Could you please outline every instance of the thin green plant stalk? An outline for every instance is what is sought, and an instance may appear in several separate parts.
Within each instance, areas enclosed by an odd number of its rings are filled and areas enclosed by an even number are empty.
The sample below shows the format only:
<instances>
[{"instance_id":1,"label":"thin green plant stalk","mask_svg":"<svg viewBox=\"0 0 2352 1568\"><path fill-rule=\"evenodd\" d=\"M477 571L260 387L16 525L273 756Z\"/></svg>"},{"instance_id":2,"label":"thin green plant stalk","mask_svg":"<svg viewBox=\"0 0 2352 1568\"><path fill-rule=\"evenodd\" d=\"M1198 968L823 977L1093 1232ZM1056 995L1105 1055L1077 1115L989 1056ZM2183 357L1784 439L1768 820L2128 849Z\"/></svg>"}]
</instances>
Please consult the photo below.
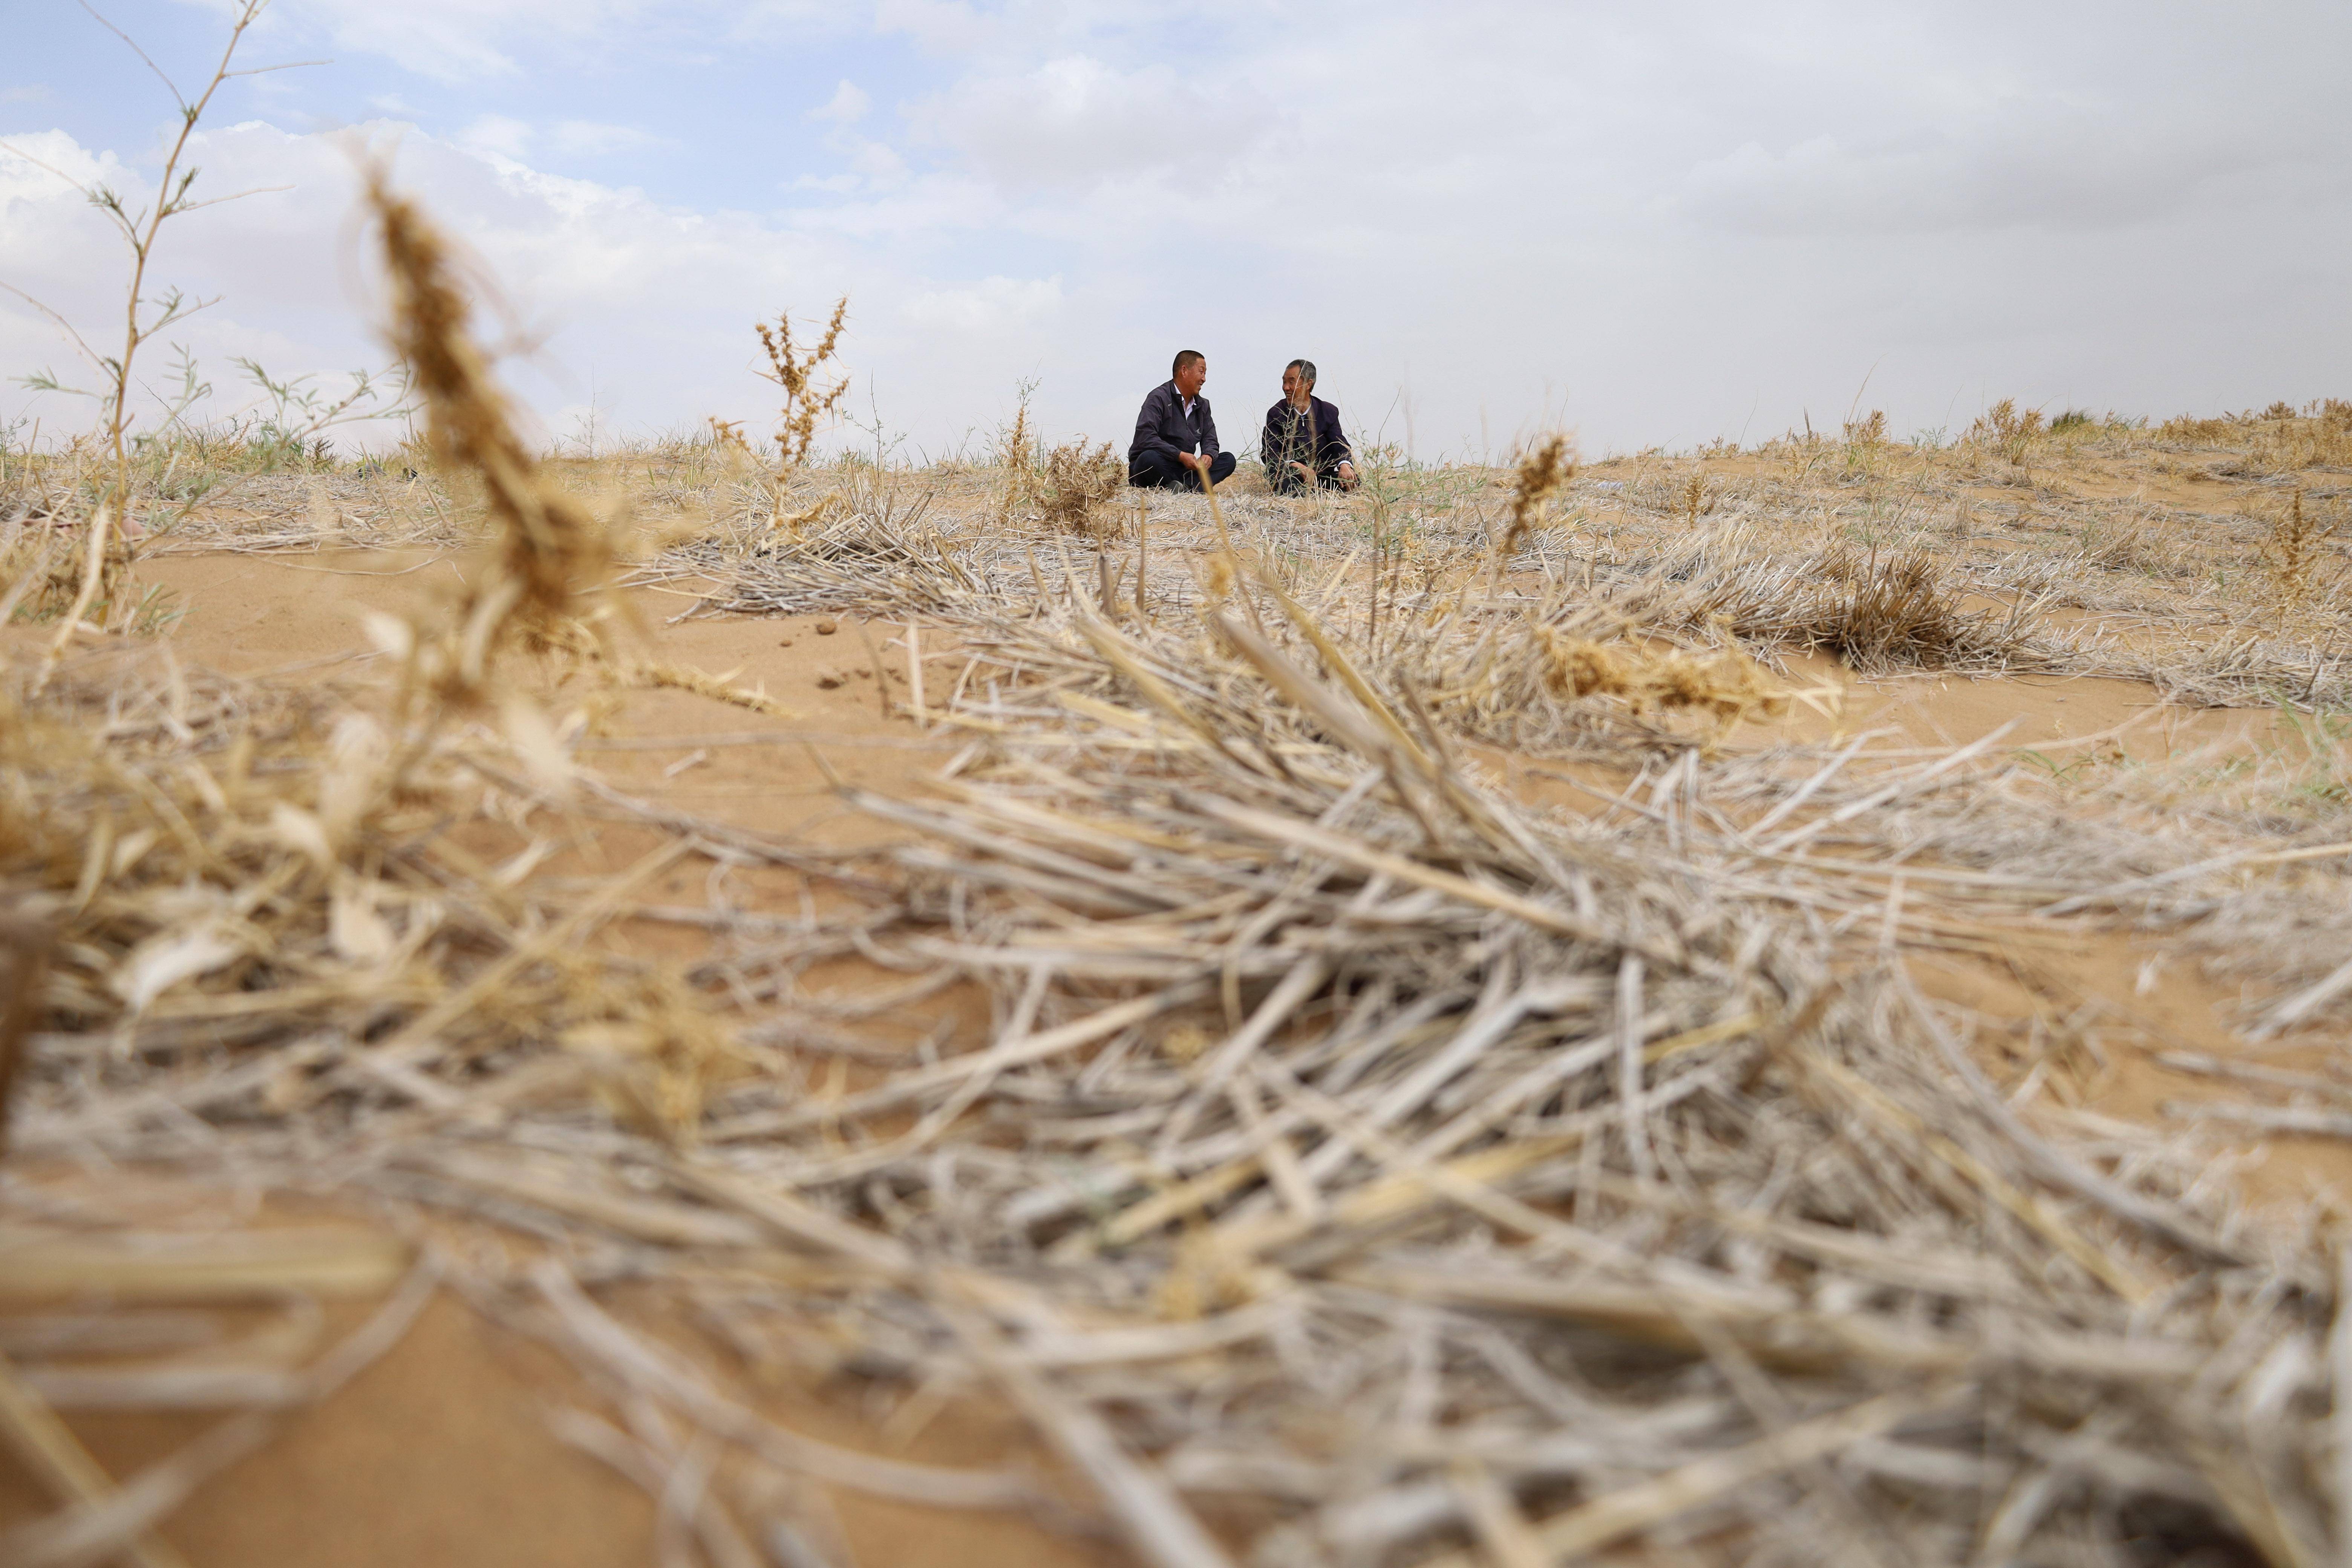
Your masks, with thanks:
<instances>
[{"instance_id":1,"label":"thin green plant stalk","mask_svg":"<svg viewBox=\"0 0 2352 1568\"><path fill-rule=\"evenodd\" d=\"M181 313L176 296L166 304L163 317L142 326L140 316L145 276L163 220L203 205L187 200L196 170L178 171L190 138L218 88L234 77L260 73L229 69L243 35L259 17L268 0L245 0L235 18L222 58L205 90L192 104L173 89L180 104L182 125L164 163L155 205L140 221L125 217L118 203L92 196L121 224L133 258L125 307L125 346L121 358L108 365L113 380L107 433L115 468L110 494L91 515L83 577L74 602L50 642L35 681L35 691L44 689L106 579L110 541L118 518L128 519L130 505L129 458L125 441L127 405L133 360L144 339Z\"/></svg>"}]
</instances>

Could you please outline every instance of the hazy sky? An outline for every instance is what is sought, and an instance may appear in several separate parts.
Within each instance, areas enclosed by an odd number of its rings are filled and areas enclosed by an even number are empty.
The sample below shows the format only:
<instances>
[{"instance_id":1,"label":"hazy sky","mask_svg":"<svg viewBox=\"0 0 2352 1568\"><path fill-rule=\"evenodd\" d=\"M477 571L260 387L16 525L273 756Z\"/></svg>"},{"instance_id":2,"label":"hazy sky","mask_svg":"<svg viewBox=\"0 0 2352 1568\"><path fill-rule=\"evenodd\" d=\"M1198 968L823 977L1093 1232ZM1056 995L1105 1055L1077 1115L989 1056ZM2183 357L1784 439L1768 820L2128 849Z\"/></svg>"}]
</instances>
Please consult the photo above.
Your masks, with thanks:
<instances>
[{"instance_id":1,"label":"hazy sky","mask_svg":"<svg viewBox=\"0 0 2352 1568\"><path fill-rule=\"evenodd\" d=\"M987 437L1030 379L1045 428L1118 440L1177 347L1204 350L1227 446L1244 448L1289 357L1313 357L1354 433L1410 443L1421 458L1501 449L1539 426L1573 429L1589 451L1764 436L1884 406L1896 433L1963 426L1991 399L2163 416L2352 393L2352 5L2308 4L1516 4L850 0L276 0L240 62L331 61L230 84L206 119L198 195L288 185L168 226L161 277L221 301L175 332L228 397L239 353L285 374L381 363L349 142L396 148L397 177L476 250L541 348L509 375L553 437L578 434L587 410L625 434L764 413L751 321L782 308L811 317L849 293L856 402L919 456ZM173 120L163 84L75 0L0 0L0 141L76 177L146 190ZM52 175L0 153L0 277L89 329L119 331L121 260L80 198ZM221 0L115 0L100 7L186 89L202 85L225 32ZM0 292L0 419L86 426L88 409L28 393L12 379L72 356L57 329Z\"/></svg>"}]
</instances>

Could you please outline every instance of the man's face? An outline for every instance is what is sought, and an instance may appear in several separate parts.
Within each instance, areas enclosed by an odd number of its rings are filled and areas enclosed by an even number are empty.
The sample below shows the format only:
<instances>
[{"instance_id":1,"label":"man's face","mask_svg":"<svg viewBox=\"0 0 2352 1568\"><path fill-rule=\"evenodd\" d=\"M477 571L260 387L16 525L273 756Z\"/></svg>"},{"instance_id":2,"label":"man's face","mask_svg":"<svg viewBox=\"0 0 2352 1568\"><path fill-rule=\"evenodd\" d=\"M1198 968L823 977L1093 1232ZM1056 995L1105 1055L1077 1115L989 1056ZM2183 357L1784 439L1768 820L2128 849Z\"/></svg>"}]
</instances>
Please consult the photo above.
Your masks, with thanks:
<instances>
[{"instance_id":1,"label":"man's face","mask_svg":"<svg viewBox=\"0 0 2352 1568\"><path fill-rule=\"evenodd\" d=\"M1294 404L1304 403L1310 384L1306 383L1297 366L1286 367L1283 374L1282 387L1286 399Z\"/></svg>"},{"instance_id":2,"label":"man's face","mask_svg":"<svg viewBox=\"0 0 2352 1568\"><path fill-rule=\"evenodd\" d=\"M1195 360L1175 373L1174 383L1181 395L1188 398L1196 396L1205 383L1206 375L1205 360Z\"/></svg>"}]
</instances>

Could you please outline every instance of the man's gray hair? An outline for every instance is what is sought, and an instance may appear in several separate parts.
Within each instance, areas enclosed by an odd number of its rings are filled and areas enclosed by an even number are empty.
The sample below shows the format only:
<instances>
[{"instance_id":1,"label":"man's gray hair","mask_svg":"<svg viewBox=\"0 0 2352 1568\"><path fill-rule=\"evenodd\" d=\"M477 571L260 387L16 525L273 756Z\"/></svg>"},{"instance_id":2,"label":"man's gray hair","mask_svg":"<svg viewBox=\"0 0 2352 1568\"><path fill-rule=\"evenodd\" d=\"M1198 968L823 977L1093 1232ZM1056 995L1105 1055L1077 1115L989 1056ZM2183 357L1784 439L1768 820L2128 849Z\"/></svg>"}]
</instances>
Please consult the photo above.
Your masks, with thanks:
<instances>
[{"instance_id":1,"label":"man's gray hair","mask_svg":"<svg viewBox=\"0 0 2352 1568\"><path fill-rule=\"evenodd\" d=\"M1293 359L1286 368L1297 370L1305 383L1310 386L1316 384L1318 377L1316 366L1311 361L1301 359Z\"/></svg>"}]
</instances>

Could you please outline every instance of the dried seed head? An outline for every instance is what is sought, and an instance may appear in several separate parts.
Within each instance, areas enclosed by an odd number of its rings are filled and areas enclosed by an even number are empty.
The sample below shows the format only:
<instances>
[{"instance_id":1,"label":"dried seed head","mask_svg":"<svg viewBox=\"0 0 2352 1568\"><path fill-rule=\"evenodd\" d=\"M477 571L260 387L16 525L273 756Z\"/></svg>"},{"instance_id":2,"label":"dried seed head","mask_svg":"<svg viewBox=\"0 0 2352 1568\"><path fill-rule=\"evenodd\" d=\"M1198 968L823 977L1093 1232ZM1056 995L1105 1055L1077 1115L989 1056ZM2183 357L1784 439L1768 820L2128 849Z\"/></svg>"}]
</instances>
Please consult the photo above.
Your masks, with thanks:
<instances>
[{"instance_id":1,"label":"dried seed head","mask_svg":"<svg viewBox=\"0 0 2352 1568\"><path fill-rule=\"evenodd\" d=\"M1517 468L1508 521L1496 547L1496 555L1504 560L1517 554L1541 523L1543 509L1549 497L1573 476L1576 464L1565 436L1554 436L1521 460Z\"/></svg>"}]
</instances>

